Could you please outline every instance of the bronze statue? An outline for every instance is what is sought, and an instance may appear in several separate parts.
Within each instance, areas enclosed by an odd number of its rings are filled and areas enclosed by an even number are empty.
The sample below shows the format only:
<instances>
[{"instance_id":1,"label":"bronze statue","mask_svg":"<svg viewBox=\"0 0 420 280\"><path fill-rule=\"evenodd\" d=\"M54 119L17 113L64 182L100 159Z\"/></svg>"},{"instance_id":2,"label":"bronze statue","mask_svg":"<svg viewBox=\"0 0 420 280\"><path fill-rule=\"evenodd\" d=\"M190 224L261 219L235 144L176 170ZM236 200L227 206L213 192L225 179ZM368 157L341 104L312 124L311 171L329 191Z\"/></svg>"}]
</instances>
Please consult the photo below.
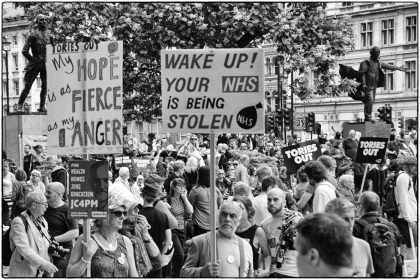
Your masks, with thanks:
<instances>
[{"instance_id":1,"label":"bronze statue","mask_svg":"<svg viewBox=\"0 0 420 280\"><path fill-rule=\"evenodd\" d=\"M361 84L362 88L366 93L365 99L363 100L364 104L364 108L365 122L375 122L372 118L372 111L376 93L376 88L385 86L385 76L382 69L393 70L405 71L408 69L402 66L400 67L388 64L380 61L380 49L375 46L370 51L370 58L365 60L360 64L359 71L365 74L361 78Z\"/></svg>"},{"instance_id":2,"label":"bronze statue","mask_svg":"<svg viewBox=\"0 0 420 280\"><path fill-rule=\"evenodd\" d=\"M28 61L28 65L25 67L24 88L21 93L18 103L18 111L22 111L22 106L25 101L34 81L39 73L42 82L40 96L40 105L39 112L45 112L47 111L45 106L47 89L46 70L46 46L49 41L52 45L52 37L47 34L46 27L48 20L48 16L40 14L36 16L33 29L29 35L22 50L22 53ZM28 52L31 48L32 55Z\"/></svg>"},{"instance_id":3,"label":"bronze statue","mask_svg":"<svg viewBox=\"0 0 420 280\"><path fill-rule=\"evenodd\" d=\"M402 66L400 67L381 62L379 58L380 56L380 49L377 47L373 47L370 51L370 58L361 62L358 72L351 67L340 64L339 75L343 78L356 79L360 84L354 92L350 92L348 96L356 100L361 100L364 104L365 122L375 122L372 118L372 111L376 93L376 88L385 86L385 75L381 69L406 71L408 69Z\"/></svg>"}]
</instances>

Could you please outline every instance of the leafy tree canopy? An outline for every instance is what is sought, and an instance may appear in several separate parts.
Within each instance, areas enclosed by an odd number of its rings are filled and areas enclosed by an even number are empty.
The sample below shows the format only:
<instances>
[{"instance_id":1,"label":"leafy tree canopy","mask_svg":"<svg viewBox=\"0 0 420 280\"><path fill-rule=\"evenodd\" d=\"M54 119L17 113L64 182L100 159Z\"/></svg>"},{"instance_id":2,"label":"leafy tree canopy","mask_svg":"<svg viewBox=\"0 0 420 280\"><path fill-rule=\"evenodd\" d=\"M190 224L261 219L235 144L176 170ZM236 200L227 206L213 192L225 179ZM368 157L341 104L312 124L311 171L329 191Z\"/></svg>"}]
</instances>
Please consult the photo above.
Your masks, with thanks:
<instances>
[{"instance_id":1,"label":"leafy tree canopy","mask_svg":"<svg viewBox=\"0 0 420 280\"><path fill-rule=\"evenodd\" d=\"M281 64L287 74L294 70L297 74L293 82L293 93L303 99L314 94L326 96L337 96L349 85L342 87L335 81L334 62L337 57L344 55L353 48L353 37L351 27L347 18L326 17L324 9L325 3L255 3L251 2L239 3L112 3L87 2L20 2L15 5L24 7L29 20L33 20L38 13L51 15L50 30L56 42L73 41L77 42L90 41L122 40L124 44L123 80L124 100L124 120L141 119L148 121L161 114L160 50L167 48L189 49L198 48L232 48L255 47L264 42L271 42L276 46L281 59ZM319 82L316 88L309 87L306 73L316 69L319 76Z\"/></svg>"}]
</instances>

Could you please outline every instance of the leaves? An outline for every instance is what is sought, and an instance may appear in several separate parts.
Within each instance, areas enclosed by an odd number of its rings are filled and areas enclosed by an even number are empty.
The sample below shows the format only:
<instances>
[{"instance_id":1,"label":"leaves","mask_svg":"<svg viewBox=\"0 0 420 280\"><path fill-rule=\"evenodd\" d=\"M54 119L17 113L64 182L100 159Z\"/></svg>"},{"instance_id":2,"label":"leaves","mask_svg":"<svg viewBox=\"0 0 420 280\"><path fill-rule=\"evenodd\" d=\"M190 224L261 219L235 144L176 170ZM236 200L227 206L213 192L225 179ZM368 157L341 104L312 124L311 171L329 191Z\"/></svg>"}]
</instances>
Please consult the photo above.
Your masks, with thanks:
<instances>
[{"instance_id":1,"label":"leaves","mask_svg":"<svg viewBox=\"0 0 420 280\"><path fill-rule=\"evenodd\" d=\"M51 31L56 42L75 41L89 41L122 40L124 44L123 84L124 94L124 119L129 120L133 118L148 120L161 115L160 50L167 48L190 49L207 47L214 48L256 47L264 41L272 41L277 44L279 53L285 56L284 68L286 72L295 71L302 74L294 84L294 93L301 97L317 94L331 96L341 93L334 81L335 75L332 71L336 57L344 55L353 48L353 40L351 28L347 18L327 18L324 11L324 3L281 3L263 2L259 3L245 2L219 3L205 2L201 3L139 2L135 3L77 2L66 3L54 2L17 2L16 6L24 7L30 22L40 13L51 15ZM303 74L309 69L316 69L323 75L318 88L308 88Z\"/></svg>"}]
</instances>

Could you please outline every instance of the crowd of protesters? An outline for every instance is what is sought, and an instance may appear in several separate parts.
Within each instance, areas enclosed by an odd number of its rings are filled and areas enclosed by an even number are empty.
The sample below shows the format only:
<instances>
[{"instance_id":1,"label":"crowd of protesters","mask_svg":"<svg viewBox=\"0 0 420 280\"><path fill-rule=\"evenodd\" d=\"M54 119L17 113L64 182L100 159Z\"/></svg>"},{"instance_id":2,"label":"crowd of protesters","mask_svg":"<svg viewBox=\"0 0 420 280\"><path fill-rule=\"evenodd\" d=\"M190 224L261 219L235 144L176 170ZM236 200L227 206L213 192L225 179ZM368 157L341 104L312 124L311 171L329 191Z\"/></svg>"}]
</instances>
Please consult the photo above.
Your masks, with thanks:
<instances>
[{"instance_id":1,"label":"crowd of protesters","mask_svg":"<svg viewBox=\"0 0 420 280\"><path fill-rule=\"evenodd\" d=\"M295 175L289 173L280 152L283 147L298 144L298 136L289 137L284 141L271 135L248 135L222 134L217 137L215 172L217 228L216 262L211 261L210 234L211 227L210 190L210 142L207 136L192 134L181 144L171 137L158 138L152 133L140 143L134 138L124 137L124 156L149 158L149 163L143 173L133 178L128 167L117 168L114 155L90 157L97 160L107 160L109 176L108 204L109 218L92 220L92 236L86 244L82 237L82 222L68 217L68 161L77 157L48 155L40 144L34 147L25 144L23 166L18 166L3 153L2 169L3 189L2 203L3 217L3 267L9 266L8 277L83 277L90 265L91 277L136 277L159 278L200 277L362 277L376 276L387 277L401 277L400 264L393 271L385 273L379 270L364 231L368 223L385 222L397 241L398 252L396 258L413 260L413 248L417 246L417 136L415 131L400 135L391 132L385 159L382 164L370 164L364 181L363 177L366 164L354 162L358 145L354 130L347 135L336 134L331 140L321 134L318 139L323 155L302 165ZM394 177L394 189L398 215L386 215L382 210L385 199L387 182ZM5 247L10 246L10 263L4 261ZM409 228L413 232L415 244L411 242Z\"/></svg>"}]
</instances>

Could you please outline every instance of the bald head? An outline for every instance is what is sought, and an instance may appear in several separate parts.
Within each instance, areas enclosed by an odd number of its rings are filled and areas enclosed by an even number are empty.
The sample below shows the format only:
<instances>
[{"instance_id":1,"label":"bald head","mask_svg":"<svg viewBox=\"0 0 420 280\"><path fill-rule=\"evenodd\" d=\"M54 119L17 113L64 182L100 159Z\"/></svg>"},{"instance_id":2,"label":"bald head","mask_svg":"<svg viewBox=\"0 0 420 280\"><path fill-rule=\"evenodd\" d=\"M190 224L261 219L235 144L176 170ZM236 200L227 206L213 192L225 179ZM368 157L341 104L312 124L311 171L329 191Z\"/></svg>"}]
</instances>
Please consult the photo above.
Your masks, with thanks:
<instances>
[{"instance_id":1,"label":"bald head","mask_svg":"<svg viewBox=\"0 0 420 280\"><path fill-rule=\"evenodd\" d=\"M273 196L280 197L284 202L286 199L286 195L285 193L282 189L278 188L273 188L268 191L267 196Z\"/></svg>"},{"instance_id":2,"label":"bald head","mask_svg":"<svg viewBox=\"0 0 420 280\"><path fill-rule=\"evenodd\" d=\"M380 199L378 195L375 192L371 191L366 191L364 192L363 192L359 199L359 203L361 204L362 210L364 213L371 212L376 212L379 210L380 204Z\"/></svg>"},{"instance_id":3,"label":"bald head","mask_svg":"<svg viewBox=\"0 0 420 280\"><path fill-rule=\"evenodd\" d=\"M63 184L59 182L51 182L53 183L49 183L47 186L51 191L56 192L56 193L61 195L62 196L64 194L65 190L65 188Z\"/></svg>"}]
</instances>

